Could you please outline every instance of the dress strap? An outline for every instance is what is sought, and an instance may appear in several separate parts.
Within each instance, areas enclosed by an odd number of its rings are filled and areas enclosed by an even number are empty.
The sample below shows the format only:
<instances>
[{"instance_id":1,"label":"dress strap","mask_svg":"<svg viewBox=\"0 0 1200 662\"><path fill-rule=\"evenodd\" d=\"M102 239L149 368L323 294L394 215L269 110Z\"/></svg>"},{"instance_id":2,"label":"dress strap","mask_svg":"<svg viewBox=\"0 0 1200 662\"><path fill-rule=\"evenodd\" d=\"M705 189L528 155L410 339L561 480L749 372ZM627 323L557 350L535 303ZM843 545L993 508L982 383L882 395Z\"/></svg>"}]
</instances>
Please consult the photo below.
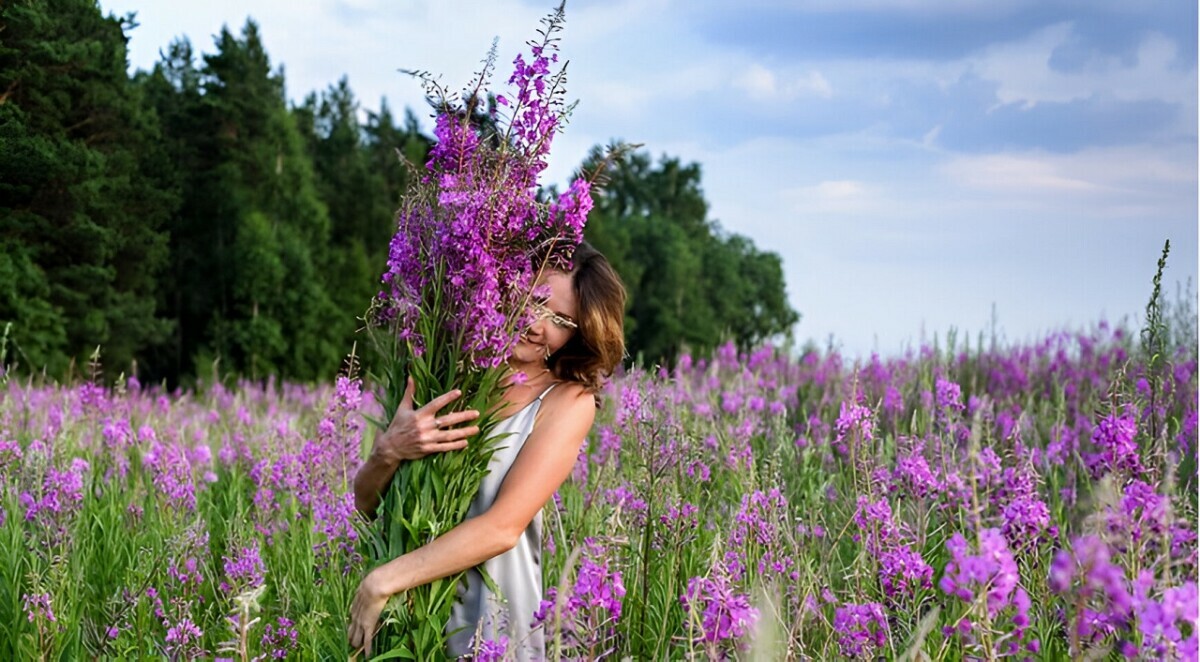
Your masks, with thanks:
<instances>
[{"instance_id":1,"label":"dress strap","mask_svg":"<svg viewBox=\"0 0 1200 662\"><path fill-rule=\"evenodd\" d=\"M538 395L537 399L540 403L546 394L547 394L556 386L557 386L559 382L555 382L550 385Z\"/></svg>"}]
</instances>

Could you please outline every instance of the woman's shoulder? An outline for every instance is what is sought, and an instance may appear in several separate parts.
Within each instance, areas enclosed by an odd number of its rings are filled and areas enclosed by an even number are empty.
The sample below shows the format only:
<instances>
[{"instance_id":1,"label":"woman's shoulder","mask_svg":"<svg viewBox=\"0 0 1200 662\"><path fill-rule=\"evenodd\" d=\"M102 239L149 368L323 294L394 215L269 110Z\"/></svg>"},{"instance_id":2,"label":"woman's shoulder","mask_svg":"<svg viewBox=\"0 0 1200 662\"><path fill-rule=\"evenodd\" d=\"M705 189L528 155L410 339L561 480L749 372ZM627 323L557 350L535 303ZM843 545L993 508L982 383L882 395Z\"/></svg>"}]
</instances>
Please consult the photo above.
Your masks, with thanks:
<instances>
[{"instance_id":1,"label":"woman's shoulder","mask_svg":"<svg viewBox=\"0 0 1200 662\"><path fill-rule=\"evenodd\" d=\"M562 381L553 385L545 395L543 399L546 403L554 402L555 403L572 405L580 401L593 402L593 396L591 392L587 390L584 384L573 381Z\"/></svg>"},{"instance_id":2,"label":"woman's shoulder","mask_svg":"<svg viewBox=\"0 0 1200 662\"><path fill-rule=\"evenodd\" d=\"M582 383L571 381L564 381L553 386L543 398L542 412L551 415L561 415L579 416L586 415L590 419L594 418L595 410L595 401L594 396Z\"/></svg>"}]
</instances>

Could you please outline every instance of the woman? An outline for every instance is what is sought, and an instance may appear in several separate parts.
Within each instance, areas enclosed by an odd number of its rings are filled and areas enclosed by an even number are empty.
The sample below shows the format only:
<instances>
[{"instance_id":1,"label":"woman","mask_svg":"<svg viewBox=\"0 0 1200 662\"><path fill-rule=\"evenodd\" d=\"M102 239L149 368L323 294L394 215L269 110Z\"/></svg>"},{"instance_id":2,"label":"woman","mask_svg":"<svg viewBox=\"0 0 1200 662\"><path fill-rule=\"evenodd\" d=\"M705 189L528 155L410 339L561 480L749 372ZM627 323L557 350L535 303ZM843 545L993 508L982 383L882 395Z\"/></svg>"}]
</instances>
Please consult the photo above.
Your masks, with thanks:
<instances>
[{"instance_id":1,"label":"woman","mask_svg":"<svg viewBox=\"0 0 1200 662\"><path fill-rule=\"evenodd\" d=\"M623 356L624 287L604 256L585 242L575 250L571 272L548 272L542 280L551 296L537 308L538 316L513 351L508 365L519 375L506 389L501 420L495 434L511 433L497 453L464 522L423 547L377 567L364 578L351 605L350 647L370 651L370 641L389 596L467 569L467 586L459 588L459 599L446 630L452 633L449 654L456 656L469 653L471 642L507 637L518 659L544 658L543 636L528 626L541 599L541 510L569 474L594 420L598 390ZM360 511L372 515L399 462L466 447L466 439L479 431L475 426L455 427L478 418L478 412L468 411L440 416L436 413L462 395L456 391L439 396L420 409L412 409L412 381L388 429L376 439L370 456L355 478L356 505ZM476 565L484 567L502 593L494 596L485 586Z\"/></svg>"}]
</instances>

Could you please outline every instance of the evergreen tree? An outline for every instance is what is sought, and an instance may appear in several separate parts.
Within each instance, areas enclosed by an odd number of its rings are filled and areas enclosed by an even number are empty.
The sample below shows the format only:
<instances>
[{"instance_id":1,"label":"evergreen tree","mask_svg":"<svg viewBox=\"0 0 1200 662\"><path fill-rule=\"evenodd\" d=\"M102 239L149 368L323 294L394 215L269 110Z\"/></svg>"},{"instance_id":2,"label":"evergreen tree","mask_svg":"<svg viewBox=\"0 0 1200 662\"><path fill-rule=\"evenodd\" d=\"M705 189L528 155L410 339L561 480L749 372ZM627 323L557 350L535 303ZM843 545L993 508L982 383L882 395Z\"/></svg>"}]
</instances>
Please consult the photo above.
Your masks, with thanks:
<instances>
[{"instance_id":1,"label":"evergreen tree","mask_svg":"<svg viewBox=\"0 0 1200 662\"><path fill-rule=\"evenodd\" d=\"M95 3L87 0L45 0L6 3L0 7L0 208L0 325L11 321L16 357L33 369L45 368L60 375L70 360L79 360L101 345L111 371L127 370L135 355L166 337L171 325L156 314L157 276L167 257L164 223L179 204L177 192L170 186L169 163L159 145L158 118L143 107L141 97L126 75L127 46L124 31L132 26L132 17L103 16Z\"/></svg>"},{"instance_id":2,"label":"evergreen tree","mask_svg":"<svg viewBox=\"0 0 1200 662\"><path fill-rule=\"evenodd\" d=\"M334 303L327 276L337 266L327 210L318 193L305 142L286 106L282 72L273 72L255 23L248 21L239 39L224 28L216 39L216 50L197 68L190 45L185 40L173 44L158 67L141 81L168 126L168 146L186 174L182 187L185 203L171 225L171 272L164 303L180 322L166 371L168 377L187 376L219 357L226 370L262 377L271 374L303 379L323 379L334 373L345 350L342 333L352 324Z\"/></svg>"}]
</instances>

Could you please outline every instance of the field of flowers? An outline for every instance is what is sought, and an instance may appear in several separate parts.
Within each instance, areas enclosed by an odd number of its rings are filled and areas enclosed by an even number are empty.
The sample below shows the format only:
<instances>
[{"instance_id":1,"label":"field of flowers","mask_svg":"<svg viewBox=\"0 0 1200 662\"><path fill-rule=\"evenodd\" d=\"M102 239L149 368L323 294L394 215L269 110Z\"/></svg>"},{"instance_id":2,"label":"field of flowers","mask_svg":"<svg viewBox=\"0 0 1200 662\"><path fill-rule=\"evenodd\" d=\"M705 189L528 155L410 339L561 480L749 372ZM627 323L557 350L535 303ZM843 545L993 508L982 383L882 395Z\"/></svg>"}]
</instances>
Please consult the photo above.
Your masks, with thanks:
<instances>
[{"instance_id":1,"label":"field of flowers","mask_svg":"<svg viewBox=\"0 0 1200 662\"><path fill-rule=\"evenodd\" d=\"M1194 346L1147 360L1131 333L1103 325L1086 333L1054 334L1040 342L998 349L924 348L905 357L850 365L832 351L791 355L769 347L741 355L730 345L708 358L683 357L672 370L633 371L610 383L601 415L570 480L546 509L546 602L533 618L547 629L551 658L955 659L1123 657L1197 659L1197 366ZM240 383L170 393L136 383L58 385L12 375L0 391L0 659L345 659L347 606L366 563L348 486L369 436L374 400L349 378L327 387ZM479 659L502 659L506 641L482 642Z\"/></svg>"}]
</instances>

